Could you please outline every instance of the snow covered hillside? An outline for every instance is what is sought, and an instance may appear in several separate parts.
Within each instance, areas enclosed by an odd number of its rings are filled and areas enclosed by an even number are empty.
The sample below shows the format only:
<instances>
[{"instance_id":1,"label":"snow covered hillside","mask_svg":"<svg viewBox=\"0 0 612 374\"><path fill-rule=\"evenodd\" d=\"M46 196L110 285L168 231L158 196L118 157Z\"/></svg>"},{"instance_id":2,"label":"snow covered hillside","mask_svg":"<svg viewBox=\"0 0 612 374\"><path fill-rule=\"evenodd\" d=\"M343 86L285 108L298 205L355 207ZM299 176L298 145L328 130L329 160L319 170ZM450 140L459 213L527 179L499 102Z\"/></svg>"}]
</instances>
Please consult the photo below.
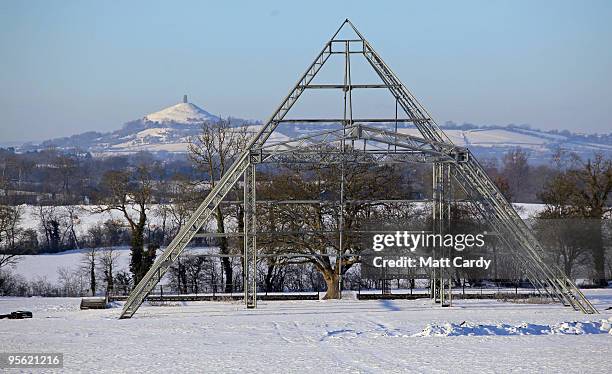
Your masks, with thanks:
<instances>
[{"instance_id":1,"label":"snow covered hillside","mask_svg":"<svg viewBox=\"0 0 612 374\"><path fill-rule=\"evenodd\" d=\"M187 102L179 103L154 113L147 115L143 118L146 121L162 123L166 122L171 123L199 123L207 121L218 121L220 118L211 114L194 104Z\"/></svg>"},{"instance_id":2,"label":"snow covered hillside","mask_svg":"<svg viewBox=\"0 0 612 374\"><path fill-rule=\"evenodd\" d=\"M141 151L178 153L185 153L190 139L201 132L201 125L207 122L217 122L221 118L212 114L193 103L187 101L186 95L183 102L173 105L156 112L145 115L139 119L127 122L118 130L108 133L88 132L67 137L48 140L38 144L24 144L20 149L24 151L41 149L52 147L67 150L75 150L86 151L99 156L133 153ZM230 121L236 125L244 124L244 120L234 118Z\"/></svg>"},{"instance_id":3,"label":"snow covered hillside","mask_svg":"<svg viewBox=\"0 0 612 374\"><path fill-rule=\"evenodd\" d=\"M132 319L118 320L120 302L113 309L79 311L79 299L55 298L0 298L0 313L28 309L34 313L31 320L2 320L2 349L11 352L63 352L65 370L69 372L139 372L156 373L179 372L234 373L342 373L519 372L606 373L612 368L612 313L604 309L612 303L612 290L593 290L586 293L603 314L586 316L557 304L518 304L489 300L457 300L452 308L441 308L432 304L430 300L396 300L358 301L352 300L259 302L257 310L247 309L239 302L193 302L162 306L144 305ZM454 326L454 334L432 333L434 326ZM516 333L501 334L479 333L486 329L504 331L507 326L515 328Z\"/></svg>"},{"instance_id":4,"label":"snow covered hillside","mask_svg":"<svg viewBox=\"0 0 612 374\"><path fill-rule=\"evenodd\" d=\"M88 151L97 156L105 156L146 151L158 153L185 153L188 149L189 140L200 133L202 123L220 121L219 117L190 102L185 97L182 102L143 116L139 119L127 122L121 129L107 133L91 132L44 141L40 144L24 144L19 150L26 151L54 147L59 149ZM440 126L455 144L468 147L477 155L487 157L498 157L513 148L519 147L530 150L533 162L548 162L550 156L559 149L575 152L590 158L594 152L602 152L612 156L612 138L608 135L603 136L572 134L568 132L546 132L518 126L496 127L478 127L473 125L459 126L452 124ZM285 123L277 128L270 139L271 142L283 141L330 129L337 125L322 123L299 123L289 124ZM415 127L399 128L399 131L421 137L418 131ZM248 121L232 118L231 123L239 127ZM250 129L255 133L259 128L255 126ZM255 120L249 122L259 124Z\"/></svg>"},{"instance_id":5,"label":"snow covered hillside","mask_svg":"<svg viewBox=\"0 0 612 374\"><path fill-rule=\"evenodd\" d=\"M518 147L525 149L532 152L536 155L549 154L558 148L581 153L590 151L599 152L612 153L612 144L606 144L573 140L569 136L547 133L538 131L512 128L479 128L466 130L456 129L445 129L444 131L449 137L453 143L460 146L467 147L478 153L488 153L502 149L510 149ZM401 129L398 131L416 136L420 136L418 130L414 128L408 129Z\"/></svg>"}]
</instances>

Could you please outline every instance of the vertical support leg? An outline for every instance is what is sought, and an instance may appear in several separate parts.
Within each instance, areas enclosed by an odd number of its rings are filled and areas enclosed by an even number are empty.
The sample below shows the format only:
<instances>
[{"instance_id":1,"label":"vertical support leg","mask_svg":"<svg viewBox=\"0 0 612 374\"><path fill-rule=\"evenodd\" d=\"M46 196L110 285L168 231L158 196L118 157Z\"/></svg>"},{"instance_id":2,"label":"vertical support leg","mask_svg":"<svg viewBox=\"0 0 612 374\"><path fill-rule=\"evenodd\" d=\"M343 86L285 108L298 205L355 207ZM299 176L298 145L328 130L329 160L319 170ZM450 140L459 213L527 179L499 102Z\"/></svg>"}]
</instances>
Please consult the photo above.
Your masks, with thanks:
<instances>
[{"instance_id":1,"label":"vertical support leg","mask_svg":"<svg viewBox=\"0 0 612 374\"><path fill-rule=\"evenodd\" d=\"M436 294L437 290L436 285L436 278L437 280L436 272L435 268L432 268L431 270L430 277L431 275L430 284L430 298L435 302L437 297Z\"/></svg>"},{"instance_id":2,"label":"vertical support leg","mask_svg":"<svg viewBox=\"0 0 612 374\"><path fill-rule=\"evenodd\" d=\"M444 235L448 232L450 225L450 204L451 200L450 169L450 165L446 163L434 163L432 171L433 191L433 206L432 210L433 218L433 230L434 234ZM439 303L443 306L450 306L452 299L451 295L452 289L451 269L441 268L436 271L434 268L432 282L434 286L432 294L435 303ZM444 248L440 248L434 251L434 257L436 253L441 257L450 257L449 251Z\"/></svg>"},{"instance_id":3,"label":"vertical support leg","mask_svg":"<svg viewBox=\"0 0 612 374\"><path fill-rule=\"evenodd\" d=\"M440 164L434 163L432 166L432 230L434 234L440 233L440 223L441 209L440 205L441 197L440 168ZM431 274L432 294L432 299L434 303L439 303L439 292L438 275L439 271L436 268L432 268ZM432 255L436 259L437 248L433 248Z\"/></svg>"},{"instance_id":4,"label":"vertical support leg","mask_svg":"<svg viewBox=\"0 0 612 374\"><path fill-rule=\"evenodd\" d=\"M439 221L438 223L439 211L439 207L438 203L440 198L439 171L439 168L437 163L432 164L432 231L434 234L438 233ZM434 303L436 303L438 299L437 292L438 291L437 284L437 275L436 268L432 268L430 273L431 275L430 283L431 285L431 298ZM435 247L432 252L432 255L435 259L436 250Z\"/></svg>"},{"instance_id":5,"label":"vertical support leg","mask_svg":"<svg viewBox=\"0 0 612 374\"><path fill-rule=\"evenodd\" d=\"M446 163L441 164L442 184L442 201L441 208L443 213L441 218L442 224L442 234L446 234L450 231L452 191L451 180L451 164ZM446 275L441 279L443 299L440 305L444 307L452 305L452 269L443 269L442 274ZM445 255L446 257L450 258L451 256L450 250L446 250Z\"/></svg>"},{"instance_id":6,"label":"vertical support leg","mask_svg":"<svg viewBox=\"0 0 612 374\"><path fill-rule=\"evenodd\" d=\"M247 308L256 308L257 300L256 266L257 262L256 231L256 196L255 192L256 188L255 179L256 171L256 167L254 163L250 163L244 174L244 218L245 222L244 227L244 293L245 303Z\"/></svg>"}]
</instances>

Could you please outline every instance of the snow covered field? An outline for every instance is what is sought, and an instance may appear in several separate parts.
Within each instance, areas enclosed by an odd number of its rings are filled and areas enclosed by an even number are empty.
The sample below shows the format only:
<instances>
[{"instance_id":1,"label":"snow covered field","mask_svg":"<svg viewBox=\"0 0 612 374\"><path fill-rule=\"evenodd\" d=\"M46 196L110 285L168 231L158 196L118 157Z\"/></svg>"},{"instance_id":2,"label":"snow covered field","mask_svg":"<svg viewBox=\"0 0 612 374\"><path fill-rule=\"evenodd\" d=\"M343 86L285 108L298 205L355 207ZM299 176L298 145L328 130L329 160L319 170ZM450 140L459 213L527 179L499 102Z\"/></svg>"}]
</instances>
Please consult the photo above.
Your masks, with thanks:
<instances>
[{"instance_id":1,"label":"snow covered field","mask_svg":"<svg viewBox=\"0 0 612 374\"><path fill-rule=\"evenodd\" d=\"M612 309L612 289L585 291L602 315L586 316L556 304L541 305L508 303L492 300L454 300L455 307L448 309L433 306L429 300L359 301L353 300L260 302L258 310L246 310L241 303L219 302L193 302L161 306L144 305L131 320L117 320L122 303L116 303L114 309L79 311L79 298L0 298L0 314L18 310L30 310L35 314L32 320L0 320L0 352L63 352L65 367L69 372L283 372L351 373L379 372L612 372ZM49 255L25 256L13 270L27 279L45 278L55 284L58 268L77 268L82 258L81 250ZM111 216L82 213L78 229L79 234L85 233L87 228ZM27 206L23 224L28 227L37 228L34 209ZM526 218L542 207L537 204L520 204L522 217ZM121 248L118 268L128 269L129 249Z\"/></svg>"},{"instance_id":2,"label":"snow covered field","mask_svg":"<svg viewBox=\"0 0 612 374\"><path fill-rule=\"evenodd\" d=\"M13 273L18 274L29 280L44 279L53 284L58 284L59 280L59 270L63 268L65 269L74 270L83 265L83 254L87 250L70 250L54 254L26 255L21 257L19 261L11 270ZM130 254L129 248L119 248L116 251L118 257L115 267L116 271L129 270Z\"/></svg>"},{"instance_id":3,"label":"snow covered field","mask_svg":"<svg viewBox=\"0 0 612 374\"><path fill-rule=\"evenodd\" d=\"M612 311L606 309L612 305L612 289L586 291L602 314L586 316L555 304L540 305L507 303L491 300L456 300L454 308L446 309L433 306L428 300L366 301L345 300L331 301L259 302L257 310L245 310L241 303L218 302L195 302L172 306L143 306L131 320L117 320L119 309L79 311L79 299L53 298L0 298L0 313L23 309L30 310L35 314L32 320L0 320L0 352L63 352L65 367L69 372L266 372L281 373L314 372L318 373L421 372L612 372L612 335L609 331L612 320Z\"/></svg>"}]
</instances>

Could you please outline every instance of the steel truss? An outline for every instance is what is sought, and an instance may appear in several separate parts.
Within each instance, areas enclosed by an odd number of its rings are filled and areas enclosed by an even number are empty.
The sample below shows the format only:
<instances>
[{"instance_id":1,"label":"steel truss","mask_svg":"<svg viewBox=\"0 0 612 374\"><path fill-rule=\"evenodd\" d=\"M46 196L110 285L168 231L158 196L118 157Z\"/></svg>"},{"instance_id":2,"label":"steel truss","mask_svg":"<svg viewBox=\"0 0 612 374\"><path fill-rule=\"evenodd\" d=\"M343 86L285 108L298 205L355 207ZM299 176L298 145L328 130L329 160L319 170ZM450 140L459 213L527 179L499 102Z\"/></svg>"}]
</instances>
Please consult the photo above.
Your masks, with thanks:
<instances>
[{"instance_id":1,"label":"steel truss","mask_svg":"<svg viewBox=\"0 0 612 374\"><path fill-rule=\"evenodd\" d=\"M250 163L244 174L244 237L243 241L244 245L244 298L247 308L256 308L257 301L256 294L256 280L257 276L256 267L257 259L256 230L256 163Z\"/></svg>"},{"instance_id":2,"label":"steel truss","mask_svg":"<svg viewBox=\"0 0 612 374\"><path fill-rule=\"evenodd\" d=\"M211 236L200 231L205 224L210 221L215 210L233 186L243 177L244 185L244 232L237 234L243 238L244 284L245 305L249 308L255 308L257 304L256 263L257 259L256 180L256 164L270 162L311 162L344 164L350 162L380 163L393 162L425 162L433 164L433 232L445 233L450 224L451 179L461 188L477 210L511 251L534 285L541 291L577 310L586 313L598 313L595 308L557 266L546 264L543 259L543 249L527 226L500 192L468 149L456 147L351 22L347 19L325 45L266 123L250 141L245 149L206 197L188 221L132 291L124 305L120 318L130 318L194 237ZM285 118L304 91L341 89L344 93L344 118ZM396 104L395 118L353 118L352 93L354 89L385 89L392 94ZM302 123L315 125L319 123L338 124L339 128L283 142L268 142L269 138L279 125L284 123ZM345 56L344 84L313 84L313 80L332 55ZM352 84L350 63L352 56L363 56L382 82L368 84ZM444 306L451 306L450 275L439 272L431 276L432 298ZM418 129L421 138L401 133L398 129L399 123L411 123ZM356 38L344 39L337 37L344 28L355 33ZM395 125L394 132L378 126ZM398 117L398 109L402 109L404 117ZM345 203L341 193L341 213ZM340 241L344 235L340 225Z\"/></svg>"},{"instance_id":3,"label":"steel truss","mask_svg":"<svg viewBox=\"0 0 612 374\"><path fill-rule=\"evenodd\" d=\"M432 215L433 233L444 235L449 232L451 221L451 206L452 198L451 175L451 165L446 163L435 162L432 168L432 188L433 194ZM439 303L443 306L452 306L452 276L449 269L445 268L433 269L430 284L431 290L430 295L434 302ZM434 258L438 253L440 257L450 258L450 250L442 247L434 249Z\"/></svg>"}]
</instances>

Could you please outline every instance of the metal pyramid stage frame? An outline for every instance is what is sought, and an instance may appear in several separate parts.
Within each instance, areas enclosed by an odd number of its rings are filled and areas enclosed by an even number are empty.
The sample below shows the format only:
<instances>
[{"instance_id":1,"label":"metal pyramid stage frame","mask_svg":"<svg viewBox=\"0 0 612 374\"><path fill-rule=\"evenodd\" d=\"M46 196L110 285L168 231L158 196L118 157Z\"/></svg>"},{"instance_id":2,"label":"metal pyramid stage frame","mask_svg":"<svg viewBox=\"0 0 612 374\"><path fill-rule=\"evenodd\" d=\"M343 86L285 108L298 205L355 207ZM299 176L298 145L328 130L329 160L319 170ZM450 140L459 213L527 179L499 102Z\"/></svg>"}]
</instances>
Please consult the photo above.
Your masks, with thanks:
<instances>
[{"instance_id":1,"label":"metal pyramid stage frame","mask_svg":"<svg viewBox=\"0 0 612 374\"><path fill-rule=\"evenodd\" d=\"M481 216L498 235L535 288L557 301L578 311L589 314L598 312L571 280L557 267L544 261L544 250L530 229L498 189L469 150L455 145L440 128L353 24L347 18L330 39L269 119L249 142L246 148L201 203L187 222L133 290L125 302L120 318L131 318L193 238L207 235L201 231L212 218L216 208L232 188L242 180L244 188L244 254L244 296L247 309L257 306L256 265L257 261L256 166L268 162L371 162L376 163L395 162L423 162L433 164L433 231L443 233L450 223L451 182L458 185ZM306 90L341 90L343 97L343 118L285 118ZM384 90L390 93L395 103L395 118L353 118L353 90ZM325 124L334 123L339 124L339 129L327 130L288 140L274 141L273 132L283 123ZM318 84L314 79L334 55L344 59L343 84ZM439 271L433 278L431 294L437 302L447 306L452 297L450 277ZM362 57L380 82L369 84L352 84L351 60ZM398 123L412 123L418 130L420 137L397 132ZM342 248L342 228L340 219L340 248ZM348 32L354 36L346 38L340 36Z\"/></svg>"}]
</instances>

